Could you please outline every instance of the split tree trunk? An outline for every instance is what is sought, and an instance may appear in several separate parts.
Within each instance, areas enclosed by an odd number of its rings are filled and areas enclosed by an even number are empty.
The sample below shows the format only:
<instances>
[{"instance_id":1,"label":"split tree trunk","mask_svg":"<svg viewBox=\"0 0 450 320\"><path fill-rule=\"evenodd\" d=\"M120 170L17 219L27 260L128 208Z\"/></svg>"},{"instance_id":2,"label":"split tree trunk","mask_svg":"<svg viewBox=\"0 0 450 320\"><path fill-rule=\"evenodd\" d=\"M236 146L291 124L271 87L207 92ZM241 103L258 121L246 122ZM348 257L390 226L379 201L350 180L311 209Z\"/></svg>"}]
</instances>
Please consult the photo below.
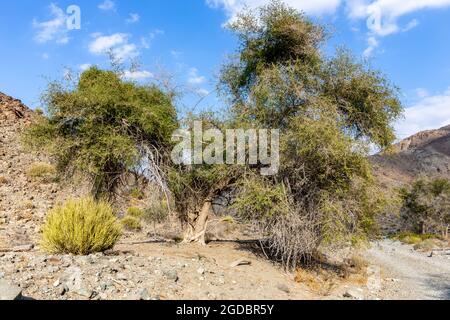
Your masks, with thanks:
<instances>
[{"instance_id":1,"label":"split tree trunk","mask_svg":"<svg viewBox=\"0 0 450 320\"><path fill-rule=\"evenodd\" d=\"M206 245L205 237L208 221L212 208L212 200L206 200L203 205L202 208L197 217L193 222L189 222L189 225L184 238L184 243L198 243L202 245Z\"/></svg>"}]
</instances>

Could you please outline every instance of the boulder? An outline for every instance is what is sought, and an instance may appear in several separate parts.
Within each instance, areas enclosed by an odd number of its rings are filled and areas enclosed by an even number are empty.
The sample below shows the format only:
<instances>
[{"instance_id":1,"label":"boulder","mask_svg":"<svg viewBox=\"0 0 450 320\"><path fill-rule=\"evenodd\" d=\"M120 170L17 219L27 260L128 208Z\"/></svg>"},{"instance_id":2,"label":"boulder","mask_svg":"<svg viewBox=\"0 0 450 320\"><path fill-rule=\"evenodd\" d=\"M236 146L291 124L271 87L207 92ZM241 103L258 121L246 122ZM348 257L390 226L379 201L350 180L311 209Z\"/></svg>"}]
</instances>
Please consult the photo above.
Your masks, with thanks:
<instances>
[{"instance_id":1,"label":"boulder","mask_svg":"<svg viewBox=\"0 0 450 320\"><path fill-rule=\"evenodd\" d=\"M3 280L0 280L0 301L6 301L21 300L22 298L22 289L10 283Z\"/></svg>"}]
</instances>

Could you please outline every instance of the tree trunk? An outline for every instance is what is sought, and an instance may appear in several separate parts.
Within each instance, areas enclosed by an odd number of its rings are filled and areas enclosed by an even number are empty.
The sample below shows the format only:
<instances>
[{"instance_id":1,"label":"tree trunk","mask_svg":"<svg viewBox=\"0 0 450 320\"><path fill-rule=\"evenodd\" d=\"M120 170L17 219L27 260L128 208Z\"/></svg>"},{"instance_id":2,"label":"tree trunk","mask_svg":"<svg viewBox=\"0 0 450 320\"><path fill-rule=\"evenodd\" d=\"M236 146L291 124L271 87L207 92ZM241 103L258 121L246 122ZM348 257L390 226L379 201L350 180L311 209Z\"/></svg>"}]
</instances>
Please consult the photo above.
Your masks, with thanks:
<instances>
[{"instance_id":1,"label":"tree trunk","mask_svg":"<svg viewBox=\"0 0 450 320\"><path fill-rule=\"evenodd\" d=\"M202 245L206 245L205 237L209 216L212 209L212 200L206 200L204 203L202 208L195 220L191 224L191 221L185 234L183 243L198 243Z\"/></svg>"}]
</instances>

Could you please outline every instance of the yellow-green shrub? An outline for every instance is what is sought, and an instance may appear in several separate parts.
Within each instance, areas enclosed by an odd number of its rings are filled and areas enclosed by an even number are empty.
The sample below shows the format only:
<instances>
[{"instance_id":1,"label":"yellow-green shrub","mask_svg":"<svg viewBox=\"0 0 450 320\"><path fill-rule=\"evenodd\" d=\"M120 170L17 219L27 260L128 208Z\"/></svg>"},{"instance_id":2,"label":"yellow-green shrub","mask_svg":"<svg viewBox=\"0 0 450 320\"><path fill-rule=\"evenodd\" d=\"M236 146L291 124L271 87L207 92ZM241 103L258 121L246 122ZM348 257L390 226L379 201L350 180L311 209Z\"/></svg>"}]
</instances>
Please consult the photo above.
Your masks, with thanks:
<instances>
[{"instance_id":1,"label":"yellow-green shrub","mask_svg":"<svg viewBox=\"0 0 450 320\"><path fill-rule=\"evenodd\" d=\"M129 207L127 211L127 215L135 218L140 219L145 215L145 213L142 209L135 207Z\"/></svg>"},{"instance_id":2,"label":"yellow-green shrub","mask_svg":"<svg viewBox=\"0 0 450 320\"><path fill-rule=\"evenodd\" d=\"M97 202L92 198L88 197L77 200L69 200L64 205L56 207L49 212L47 216L43 231L42 248L51 253L71 253L77 255L86 255L92 253L105 251L112 248L121 236L121 229L114 214L113 210L107 202L101 201Z\"/></svg>"},{"instance_id":3,"label":"yellow-green shrub","mask_svg":"<svg viewBox=\"0 0 450 320\"><path fill-rule=\"evenodd\" d=\"M426 240L439 238L435 235L427 234L418 234L411 232L402 232L394 236L394 239L407 244L414 245L420 244L422 242Z\"/></svg>"},{"instance_id":4,"label":"yellow-green shrub","mask_svg":"<svg viewBox=\"0 0 450 320\"><path fill-rule=\"evenodd\" d=\"M55 178L56 173L56 169L53 165L46 163L33 163L28 169L26 175L30 178L34 180L41 180L45 182L48 182Z\"/></svg>"},{"instance_id":5,"label":"yellow-green shrub","mask_svg":"<svg viewBox=\"0 0 450 320\"><path fill-rule=\"evenodd\" d=\"M121 220L121 222L124 228L131 231L137 231L142 229L142 227L139 219L135 217L131 216L127 216Z\"/></svg>"}]
</instances>

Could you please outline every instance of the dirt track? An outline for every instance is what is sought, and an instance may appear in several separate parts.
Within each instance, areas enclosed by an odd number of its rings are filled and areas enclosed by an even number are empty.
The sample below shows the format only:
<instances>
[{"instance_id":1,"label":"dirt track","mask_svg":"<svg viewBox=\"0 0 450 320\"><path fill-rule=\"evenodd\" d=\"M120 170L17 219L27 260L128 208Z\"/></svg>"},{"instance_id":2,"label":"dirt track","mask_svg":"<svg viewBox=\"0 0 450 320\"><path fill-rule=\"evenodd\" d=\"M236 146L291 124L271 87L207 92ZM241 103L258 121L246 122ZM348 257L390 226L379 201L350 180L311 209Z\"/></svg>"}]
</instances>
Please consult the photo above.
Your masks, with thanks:
<instances>
[{"instance_id":1,"label":"dirt track","mask_svg":"<svg viewBox=\"0 0 450 320\"><path fill-rule=\"evenodd\" d=\"M380 295L382 299L407 300L430 300L434 299L445 300L450 300L450 256L437 256L429 257L429 253L416 252L411 246L388 240L384 240L375 244L367 253L367 258L371 264L380 266L385 280L382 291Z\"/></svg>"}]
</instances>

